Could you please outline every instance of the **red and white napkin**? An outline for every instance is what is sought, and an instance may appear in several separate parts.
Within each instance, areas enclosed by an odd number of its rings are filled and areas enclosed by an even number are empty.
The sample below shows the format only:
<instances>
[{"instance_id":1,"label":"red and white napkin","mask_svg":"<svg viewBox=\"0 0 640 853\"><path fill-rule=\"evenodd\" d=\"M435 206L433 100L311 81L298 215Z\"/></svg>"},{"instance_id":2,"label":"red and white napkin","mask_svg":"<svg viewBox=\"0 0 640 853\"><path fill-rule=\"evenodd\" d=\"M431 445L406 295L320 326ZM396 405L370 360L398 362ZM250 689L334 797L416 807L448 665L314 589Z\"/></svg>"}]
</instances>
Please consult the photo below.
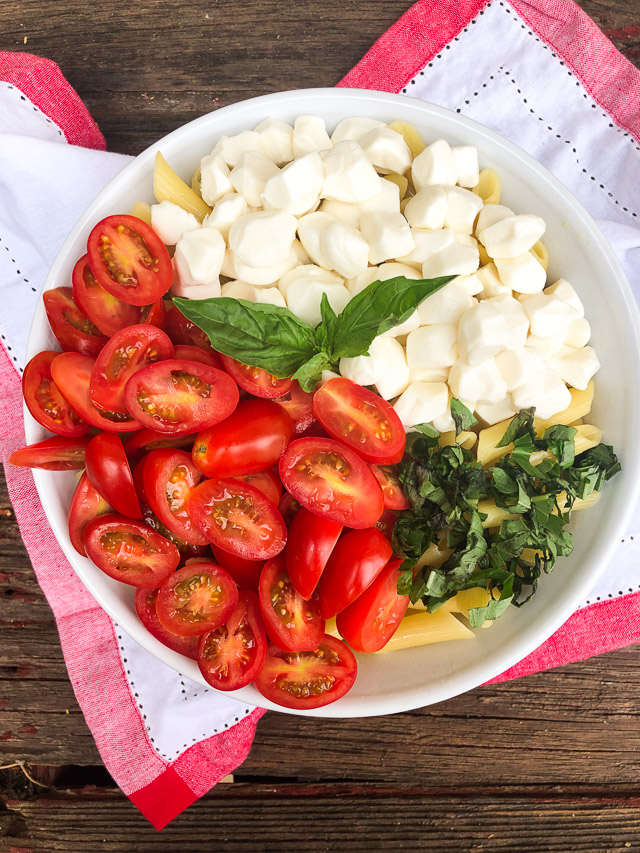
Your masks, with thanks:
<instances>
[{"instance_id":1,"label":"red and white napkin","mask_svg":"<svg viewBox=\"0 0 640 853\"><path fill-rule=\"evenodd\" d=\"M640 291L640 76L572 0L420 0L381 38L339 85L400 92L444 106L476 119L517 143L550 169L594 215L617 253L637 296ZM83 587L63 555L47 523L29 470L6 467L7 479L18 522L40 584L54 612L71 681L107 769L124 792L158 829L164 826L246 758L262 711L205 689L163 665L119 630ZM0 414L3 418L2 459L24 443L19 375L24 363L29 324L49 265L83 208L131 158L104 152L105 141L87 111L54 63L24 53L0 53L0 278L4 305L0 318ZM636 521L619 544L611 567L581 607L554 636L529 657L496 680L504 680L577 660L640 640L640 582L636 570L640 555L640 522Z\"/></svg>"}]
</instances>

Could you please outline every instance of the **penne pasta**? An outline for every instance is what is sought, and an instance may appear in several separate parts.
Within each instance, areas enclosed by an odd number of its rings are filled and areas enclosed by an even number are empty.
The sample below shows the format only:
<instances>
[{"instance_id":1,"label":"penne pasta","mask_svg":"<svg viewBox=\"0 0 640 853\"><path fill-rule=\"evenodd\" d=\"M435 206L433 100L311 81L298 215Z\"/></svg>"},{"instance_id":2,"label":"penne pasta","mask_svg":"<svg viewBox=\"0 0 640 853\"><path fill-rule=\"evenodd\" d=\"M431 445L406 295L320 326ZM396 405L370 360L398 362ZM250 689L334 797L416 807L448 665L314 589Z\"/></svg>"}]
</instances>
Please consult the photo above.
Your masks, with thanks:
<instances>
[{"instance_id":1,"label":"penne pasta","mask_svg":"<svg viewBox=\"0 0 640 853\"><path fill-rule=\"evenodd\" d=\"M398 120L388 124L389 128L397 132L402 135L410 150L412 159L422 152L426 146L418 130L410 123Z\"/></svg>"},{"instance_id":2,"label":"penne pasta","mask_svg":"<svg viewBox=\"0 0 640 853\"><path fill-rule=\"evenodd\" d=\"M602 436L602 430L591 424L582 424L575 427L577 431L574 438L575 450L575 454L578 455L595 446L600 443ZM531 454L530 460L533 465L539 464L543 459L552 458L552 454L548 451L539 451Z\"/></svg>"},{"instance_id":3,"label":"penne pasta","mask_svg":"<svg viewBox=\"0 0 640 853\"><path fill-rule=\"evenodd\" d=\"M432 542L429 547L424 553L418 561L416 565L416 570L426 566L438 567L441 566L453 551L446 546L442 547L442 543L438 544Z\"/></svg>"},{"instance_id":4,"label":"penne pasta","mask_svg":"<svg viewBox=\"0 0 640 853\"><path fill-rule=\"evenodd\" d=\"M474 633L451 613L441 609L434 613L420 612L411 612L403 619L396 632L383 649L375 654L383 654L398 650L434 643L474 638Z\"/></svg>"},{"instance_id":5,"label":"penne pasta","mask_svg":"<svg viewBox=\"0 0 640 853\"><path fill-rule=\"evenodd\" d=\"M444 433L442 433L439 440L440 447L451 446L456 443L466 449L470 449L476 444L477 438L477 434L470 431L461 431L457 437L454 430Z\"/></svg>"},{"instance_id":6,"label":"penne pasta","mask_svg":"<svg viewBox=\"0 0 640 853\"><path fill-rule=\"evenodd\" d=\"M150 205L144 202L138 201L134 204L131 214L144 221L149 225L151 225L151 210Z\"/></svg>"},{"instance_id":7,"label":"penne pasta","mask_svg":"<svg viewBox=\"0 0 640 853\"><path fill-rule=\"evenodd\" d=\"M479 262L481 267L486 265L492 262L492 260L488 254L485 247L482 243L478 241L477 245L479 254Z\"/></svg>"},{"instance_id":8,"label":"penne pasta","mask_svg":"<svg viewBox=\"0 0 640 853\"><path fill-rule=\"evenodd\" d=\"M503 521L518 518L518 514L512 514L505 510L496 506L492 500L482 500L478 502L478 511L487 516L482 523L483 528L487 529L499 526ZM574 502L572 510L577 511L589 508L597 502L601 496L601 492L593 492L584 499L577 498ZM558 495L558 504L561 510L566 509L566 496L563 492Z\"/></svg>"},{"instance_id":9,"label":"penne pasta","mask_svg":"<svg viewBox=\"0 0 640 853\"><path fill-rule=\"evenodd\" d=\"M407 194L408 188L408 179L403 175L396 173L388 173L390 174L384 175L384 179L396 184L399 188L400 199L403 200Z\"/></svg>"},{"instance_id":10,"label":"penne pasta","mask_svg":"<svg viewBox=\"0 0 640 853\"><path fill-rule=\"evenodd\" d=\"M199 164L195 170L192 176L191 183L191 187L194 192L201 198L201 165Z\"/></svg>"},{"instance_id":11,"label":"penne pasta","mask_svg":"<svg viewBox=\"0 0 640 853\"><path fill-rule=\"evenodd\" d=\"M472 192L481 197L485 204L499 204L501 196L501 181L499 175L494 169L489 168L485 168L480 171L478 184L472 188Z\"/></svg>"},{"instance_id":12,"label":"penne pasta","mask_svg":"<svg viewBox=\"0 0 640 853\"><path fill-rule=\"evenodd\" d=\"M539 240L532 248L530 251L532 255L536 258L546 271L548 270L549 262L549 254L545 245Z\"/></svg>"},{"instance_id":13,"label":"penne pasta","mask_svg":"<svg viewBox=\"0 0 640 853\"><path fill-rule=\"evenodd\" d=\"M461 590L454 596L442 604L437 612L441 611L452 613L458 613L468 618L469 609L486 606L490 598L488 590L484 587L475 587L467 590ZM410 611L426 612L426 608L422 600L410 605Z\"/></svg>"},{"instance_id":14,"label":"penne pasta","mask_svg":"<svg viewBox=\"0 0 640 853\"><path fill-rule=\"evenodd\" d=\"M158 202L169 201L181 207L194 215L201 222L207 214L211 212L211 208L177 175L160 152L157 151L154 169L154 194Z\"/></svg>"}]
</instances>

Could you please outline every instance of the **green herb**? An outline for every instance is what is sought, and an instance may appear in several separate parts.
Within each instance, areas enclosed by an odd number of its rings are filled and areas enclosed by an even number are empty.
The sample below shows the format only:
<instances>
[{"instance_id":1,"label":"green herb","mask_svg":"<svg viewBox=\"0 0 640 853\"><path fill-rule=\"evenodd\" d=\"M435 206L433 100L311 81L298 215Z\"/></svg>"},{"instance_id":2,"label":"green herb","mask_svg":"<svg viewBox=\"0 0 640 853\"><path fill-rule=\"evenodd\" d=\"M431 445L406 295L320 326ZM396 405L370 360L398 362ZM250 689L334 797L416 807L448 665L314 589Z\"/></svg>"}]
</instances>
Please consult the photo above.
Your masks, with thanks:
<instances>
[{"instance_id":1,"label":"green herb","mask_svg":"<svg viewBox=\"0 0 640 853\"><path fill-rule=\"evenodd\" d=\"M461 402L457 399L452 397L450 403L450 408L451 416L455 424L456 435L463 431L468 430L478 422L469 409Z\"/></svg>"}]
</instances>

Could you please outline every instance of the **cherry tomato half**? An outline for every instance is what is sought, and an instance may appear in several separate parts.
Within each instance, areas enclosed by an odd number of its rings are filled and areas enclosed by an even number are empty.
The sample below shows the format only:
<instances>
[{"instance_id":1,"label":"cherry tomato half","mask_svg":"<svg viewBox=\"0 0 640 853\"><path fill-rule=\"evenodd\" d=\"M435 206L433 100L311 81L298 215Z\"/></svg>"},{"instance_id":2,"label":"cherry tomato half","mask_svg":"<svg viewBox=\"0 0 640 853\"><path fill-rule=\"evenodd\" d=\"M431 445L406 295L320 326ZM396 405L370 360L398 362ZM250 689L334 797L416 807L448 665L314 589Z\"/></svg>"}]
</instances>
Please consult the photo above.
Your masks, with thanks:
<instances>
[{"instance_id":1,"label":"cherry tomato half","mask_svg":"<svg viewBox=\"0 0 640 853\"><path fill-rule=\"evenodd\" d=\"M289 525L287 547L285 553L286 567L294 587L304 599L309 599L314 591L330 556L343 530L342 525L301 508Z\"/></svg>"},{"instance_id":2,"label":"cherry tomato half","mask_svg":"<svg viewBox=\"0 0 640 853\"><path fill-rule=\"evenodd\" d=\"M151 588L159 587L168 577L173 575L180 561L180 554L175 546L143 523L112 514L104 514L87 523L83 537L83 543L88 557L107 575L122 582L136 587Z\"/></svg>"},{"instance_id":3,"label":"cherry tomato half","mask_svg":"<svg viewBox=\"0 0 640 853\"><path fill-rule=\"evenodd\" d=\"M188 500L188 510L193 522L204 534L212 544L237 556L253 560L270 559L281 552L286 542L286 527L277 507L257 489L246 483L229 478L207 480L194 488Z\"/></svg>"},{"instance_id":4,"label":"cherry tomato half","mask_svg":"<svg viewBox=\"0 0 640 853\"><path fill-rule=\"evenodd\" d=\"M175 345L184 345L193 346L206 351L215 352L206 333L183 315L174 304L166 313L166 329L169 336Z\"/></svg>"},{"instance_id":5,"label":"cherry tomato half","mask_svg":"<svg viewBox=\"0 0 640 853\"><path fill-rule=\"evenodd\" d=\"M193 464L190 454L177 449L158 449L150 452L145 458L142 473L143 490L147 503L155 514L166 527L186 542L195 545L206 545L209 541L192 522L187 509L188 499L195 486L201 481L202 475Z\"/></svg>"},{"instance_id":6,"label":"cherry tomato half","mask_svg":"<svg viewBox=\"0 0 640 853\"><path fill-rule=\"evenodd\" d=\"M158 432L170 434L187 434L213 426L231 415L238 403L239 395L237 386L225 372L198 362L170 359L147 366L138 371L130 378L125 387L125 402L131 416L143 425Z\"/></svg>"},{"instance_id":7,"label":"cherry tomato half","mask_svg":"<svg viewBox=\"0 0 640 853\"><path fill-rule=\"evenodd\" d=\"M277 474L276 475L271 469L257 473L243 475L232 478L249 484L253 486L263 493L270 501L277 505L282 494L282 485Z\"/></svg>"},{"instance_id":8,"label":"cherry tomato half","mask_svg":"<svg viewBox=\"0 0 640 853\"><path fill-rule=\"evenodd\" d=\"M289 378L279 379L261 368L246 365L224 354L220 354L224 368L233 378L239 387L256 397L263 398L275 398L280 397L290 391L294 381Z\"/></svg>"},{"instance_id":9,"label":"cherry tomato half","mask_svg":"<svg viewBox=\"0 0 640 853\"><path fill-rule=\"evenodd\" d=\"M111 294L127 304L138 306L146 306L157 300L167 292L172 284L173 270L169 254L161 240L149 225L132 215L122 214L107 217L99 222L90 233L87 244L89 263L98 282Z\"/></svg>"},{"instance_id":10,"label":"cherry tomato half","mask_svg":"<svg viewBox=\"0 0 640 853\"><path fill-rule=\"evenodd\" d=\"M301 710L313 709L332 703L346 694L354 684L357 672L357 663L351 650L340 640L325 634L315 651L284 651L273 645L268 646L266 659L260 672L255 679L255 686L261 694L274 703L284 707Z\"/></svg>"},{"instance_id":11,"label":"cherry tomato half","mask_svg":"<svg viewBox=\"0 0 640 853\"><path fill-rule=\"evenodd\" d=\"M227 570L241 589L247 589L257 593L259 579L265 560L251 560L236 556L219 548L215 545L211 545L211 549L218 564Z\"/></svg>"},{"instance_id":12,"label":"cherry tomato half","mask_svg":"<svg viewBox=\"0 0 640 853\"><path fill-rule=\"evenodd\" d=\"M291 651L314 650L320 642L324 634L325 624L319 613L318 597L314 596L307 602L295 589L288 574L282 556L266 562L261 574L259 584L259 599L261 611L270 640L280 648Z\"/></svg>"},{"instance_id":13,"label":"cherry tomato half","mask_svg":"<svg viewBox=\"0 0 640 853\"><path fill-rule=\"evenodd\" d=\"M140 322L140 308L122 302L102 287L98 282L93 273L89 264L88 255L85 254L76 264L72 273L73 295L76 304L103 334L110 337L123 328Z\"/></svg>"},{"instance_id":14,"label":"cherry tomato half","mask_svg":"<svg viewBox=\"0 0 640 853\"><path fill-rule=\"evenodd\" d=\"M283 518L287 527L288 528L298 512L301 510L301 504L292 495L285 491L278 503L278 509Z\"/></svg>"},{"instance_id":15,"label":"cherry tomato half","mask_svg":"<svg viewBox=\"0 0 640 853\"><path fill-rule=\"evenodd\" d=\"M152 325L164 330L166 326L166 310L164 300L162 297L149 305L143 306L140 310L140 318L139 322L148 325Z\"/></svg>"},{"instance_id":16,"label":"cherry tomato half","mask_svg":"<svg viewBox=\"0 0 640 853\"><path fill-rule=\"evenodd\" d=\"M349 446L369 462L386 463L397 463L402 458L405 446L405 431L398 416L390 404L374 393L347 378L338 377L331 379L315 392L313 400L313 413L331 436Z\"/></svg>"},{"instance_id":17,"label":"cherry tomato half","mask_svg":"<svg viewBox=\"0 0 640 853\"><path fill-rule=\"evenodd\" d=\"M390 561L369 587L351 604L337 616L337 628L341 635L356 651L367 652L377 652L384 647L396 631L405 614L409 604L409 596L397 594L398 569L402 562L399 558Z\"/></svg>"},{"instance_id":18,"label":"cherry tomato half","mask_svg":"<svg viewBox=\"0 0 640 853\"><path fill-rule=\"evenodd\" d=\"M389 510L385 508L382 514L376 523L375 527L382 532L385 537L391 542L393 534L394 527L398 517L396 512Z\"/></svg>"},{"instance_id":19,"label":"cherry tomato half","mask_svg":"<svg viewBox=\"0 0 640 853\"><path fill-rule=\"evenodd\" d=\"M85 434L90 427L71 408L53 380L51 372L51 364L60 353L56 351L43 351L34 356L25 367L22 380L23 395L27 406L34 419L47 429L59 435L71 437Z\"/></svg>"},{"instance_id":20,"label":"cherry tomato half","mask_svg":"<svg viewBox=\"0 0 640 853\"><path fill-rule=\"evenodd\" d=\"M267 640L255 593L247 591L240 591L237 605L234 611L223 625L202 635L199 640L197 661L201 672L206 681L214 688L226 691L236 690L252 682L262 667L266 656Z\"/></svg>"},{"instance_id":21,"label":"cherry tomato half","mask_svg":"<svg viewBox=\"0 0 640 853\"><path fill-rule=\"evenodd\" d=\"M168 448L177 448L191 451L196 434L174 435L167 435L145 427L139 430L127 438L124 445L125 451L130 458L137 459L143 454L155 449Z\"/></svg>"},{"instance_id":22,"label":"cherry tomato half","mask_svg":"<svg viewBox=\"0 0 640 853\"><path fill-rule=\"evenodd\" d=\"M223 569L212 562L198 561L188 564L170 576L160 588L156 605L157 614L161 623L167 630L184 637L196 636L215 629L226 622L235 609L238 601L238 590L231 576Z\"/></svg>"},{"instance_id":23,"label":"cherry tomato half","mask_svg":"<svg viewBox=\"0 0 640 853\"><path fill-rule=\"evenodd\" d=\"M87 447L85 463L87 475L93 485L118 514L131 518L141 519L142 515L130 467L120 437L116 434L103 432L93 437Z\"/></svg>"},{"instance_id":24,"label":"cherry tomato half","mask_svg":"<svg viewBox=\"0 0 640 853\"><path fill-rule=\"evenodd\" d=\"M274 400L278 405L282 406L292 419L294 421L296 434L300 435L306 431L311 425L313 421L313 394L303 391L298 382L294 380L291 388L286 394Z\"/></svg>"},{"instance_id":25,"label":"cherry tomato half","mask_svg":"<svg viewBox=\"0 0 640 853\"><path fill-rule=\"evenodd\" d=\"M22 448L12 454L9 458L9 463L17 467L41 468L47 470L65 471L82 469L85 465L85 453L90 440L90 436L67 437L55 436Z\"/></svg>"},{"instance_id":26,"label":"cherry tomato half","mask_svg":"<svg viewBox=\"0 0 640 853\"><path fill-rule=\"evenodd\" d=\"M63 351L74 351L89 356L96 357L108 340L83 312L74 303L72 287L59 287L48 291L43 294L43 299L50 326Z\"/></svg>"},{"instance_id":27,"label":"cherry tomato half","mask_svg":"<svg viewBox=\"0 0 640 853\"><path fill-rule=\"evenodd\" d=\"M158 618L156 608L158 589L148 589L138 588L135 593L134 606L139 619L146 629L157 639L169 648L193 660L197 660L198 637L182 637L173 633L165 628Z\"/></svg>"},{"instance_id":28,"label":"cherry tomato half","mask_svg":"<svg viewBox=\"0 0 640 853\"><path fill-rule=\"evenodd\" d=\"M209 546L194 545L186 541L177 535L163 524L146 503L141 498L141 507L143 519L146 525L176 546L180 554L180 560L179 567L185 564L190 560L196 560L201 561L209 555ZM136 482L136 473L134 469L134 482ZM138 487L137 482L136 487L139 494Z\"/></svg>"},{"instance_id":29,"label":"cherry tomato half","mask_svg":"<svg viewBox=\"0 0 640 853\"><path fill-rule=\"evenodd\" d=\"M219 354L212 350L207 350L197 346L189 345L179 344L174 347L174 358L200 362L222 370L224 369Z\"/></svg>"},{"instance_id":30,"label":"cherry tomato half","mask_svg":"<svg viewBox=\"0 0 640 853\"><path fill-rule=\"evenodd\" d=\"M114 334L105 346L95 362L90 381L90 394L93 404L102 411L110 411L128 414L124 398L124 389L129 378L137 371L150 364L173 357L173 346L167 335L156 326L140 324L128 327Z\"/></svg>"},{"instance_id":31,"label":"cherry tomato half","mask_svg":"<svg viewBox=\"0 0 640 853\"><path fill-rule=\"evenodd\" d=\"M411 505L404 493L400 480L396 472L388 466L381 466L374 464L370 464L370 468L380 486L382 491L385 509L397 511L409 509Z\"/></svg>"},{"instance_id":32,"label":"cherry tomato half","mask_svg":"<svg viewBox=\"0 0 640 853\"><path fill-rule=\"evenodd\" d=\"M282 482L286 489L308 510L338 523L353 528L367 528L375 524L384 509L382 493L373 475L364 461L351 449L332 439L314 438L300 438L288 445L280 460L279 469Z\"/></svg>"},{"instance_id":33,"label":"cherry tomato half","mask_svg":"<svg viewBox=\"0 0 640 853\"><path fill-rule=\"evenodd\" d=\"M87 556L82 539L86 525L96 517L113 511L113 509L92 484L85 471L78 483L74 492L68 514L68 529L71 542L76 551L83 556Z\"/></svg>"},{"instance_id":34,"label":"cherry tomato half","mask_svg":"<svg viewBox=\"0 0 640 853\"><path fill-rule=\"evenodd\" d=\"M278 464L281 455L294 435L294 424L288 414L274 402L267 400L246 400L240 402L234 412L222 422L198 433L193 448L193 462L205 475L217 477L251 474L266 470Z\"/></svg>"}]
</instances>

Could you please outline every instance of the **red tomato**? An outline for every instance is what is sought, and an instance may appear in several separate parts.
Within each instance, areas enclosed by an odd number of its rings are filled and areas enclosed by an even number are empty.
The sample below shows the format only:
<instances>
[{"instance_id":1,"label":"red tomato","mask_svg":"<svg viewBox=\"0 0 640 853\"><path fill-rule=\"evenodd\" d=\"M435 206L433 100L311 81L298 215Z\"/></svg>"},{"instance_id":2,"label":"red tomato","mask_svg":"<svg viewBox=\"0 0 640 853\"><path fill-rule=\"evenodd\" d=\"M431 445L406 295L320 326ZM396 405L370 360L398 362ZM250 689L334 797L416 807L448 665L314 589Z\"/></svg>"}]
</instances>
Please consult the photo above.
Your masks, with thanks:
<instances>
[{"instance_id":1,"label":"red tomato","mask_svg":"<svg viewBox=\"0 0 640 853\"><path fill-rule=\"evenodd\" d=\"M133 215L122 214L107 217L99 222L90 233L87 244L89 263L98 282L110 293L127 304L138 306L146 306L157 300L167 292L172 284L173 274L171 259L165 246L150 226Z\"/></svg>"},{"instance_id":2,"label":"red tomato","mask_svg":"<svg viewBox=\"0 0 640 853\"><path fill-rule=\"evenodd\" d=\"M93 485L115 510L119 514L129 518L141 519L142 515L131 471L120 436L112 433L100 433L91 439L87 448L85 461L86 473Z\"/></svg>"},{"instance_id":3,"label":"red tomato","mask_svg":"<svg viewBox=\"0 0 640 853\"><path fill-rule=\"evenodd\" d=\"M158 594L158 589L145 589L141 588L136 590L134 601L134 606L137 614L144 627L157 639L169 648L193 660L197 660L198 637L182 637L171 632L161 624L156 611L156 605Z\"/></svg>"},{"instance_id":4,"label":"red tomato","mask_svg":"<svg viewBox=\"0 0 640 853\"><path fill-rule=\"evenodd\" d=\"M277 465L281 455L294 435L294 424L288 414L274 402L266 400L247 400L240 402L234 412L222 422L198 434L194 443L193 452L194 463L205 475L219 477L258 473Z\"/></svg>"},{"instance_id":5,"label":"red tomato","mask_svg":"<svg viewBox=\"0 0 640 853\"><path fill-rule=\"evenodd\" d=\"M55 436L22 448L11 455L8 460L10 464L19 467L41 468L47 470L65 471L82 469L85 465L85 453L90 440L90 436L67 437Z\"/></svg>"},{"instance_id":6,"label":"red tomato","mask_svg":"<svg viewBox=\"0 0 640 853\"><path fill-rule=\"evenodd\" d=\"M215 629L226 622L235 609L238 601L238 592L235 582L226 571L212 562L198 561L188 564L170 576L160 588L156 605L157 614L161 623L167 630L184 637L196 636Z\"/></svg>"},{"instance_id":7,"label":"red tomato","mask_svg":"<svg viewBox=\"0 0 640 853\"><path fill-rule=\"evenodd\" d=\"M132 470L132 476L137 495L142 505L149 506L149 501L144 489L144 483L143 481L144 469L149 455L145 455ZM161 535L165 535L163 532Z\"/></svg>"},{"instance_id":8,"label":"red tomato","mask_svg":"<svg viewBox=\"0 0 640 853\"><path fill-rule=\"evenodd\" d=\"M149 305L143 306L140 310L140 318L139 322L145 324L155 326L164 330L166 326L166 310L164 300L162 297Z\"/></svg>"},{"instance_id":9,"label":"red tomato","mask_svg":"<svg viewBox=\"0 0 640 853\"><path fill-rule=\"evenodd\" d=\"M354 528L367 528L375 524L384 509L382 493L373 475L363 460L351 449L332 439L314 438L300 438L288 445L280 460L279 469L282 482L286 489L307 509L340 524Z\"/></svg>"},{"instance_id":10,"label":"red tomato","mask_svg":"<svg viewBox=\"0 0 640 853\"><path fill-rule=\"evenodd\" d=\"M340 640L325 634L315 651L284 651L273 645L268 646L265 662L255 681L255 686L261 694L274 703L284 707L301 710L313 709L332 703L346 694L354 684L357 672L357 663L351 650Z\"/></svg>"},{"instance_id":11,"label":"red tomato","mask_svg":"<svg viewBox=\"0 0 640 853\"><path fill-rule=\"evenodd\" d=\"M188 503L188 511L194 523L204 534L211 543L232 554L252 560L270 559L281 552L286 542L286 528L277 507L253 486L231 479L211 479L200 484L192 491Z\"/></svg>"},{"instance_id":12,"label":"red tomato","mask_svg":"<svg viewBox=\"0 0 640 853\"><path fill-rule=\"evenodd\" d=\"M208 545L204 546L200 545L194 545L186 541L167 528L153 512L142 498L141 507L143 519L146 525L176 546L180 554L180 567L191 560L203 561L208 555L209 549ZM136 479L136 469L133 473L137 491L140 495Z\"/></svg>"},{"instance_id":13,"label":"red tomato","mask_svg":"<svg viewBox=\"0 0 640 853\"><path fill-rule=\"evenodd\" d=\"M387 466L379 466L374 464L370 464L370 468L380 486L382 491L385 509L397 511L409 509L411 505L404 493L400 480L396 472L391 468Z\"/></svg>"},{"instance_id":14,"label":"red tomato","mask_svg":"<svg viewBox=\"0 0 640 853\"><path fill-rule=\"evenodd\" d=\"M224 369L219 354L212 350L206 350L197 346L179 344L174 347L174 357L177 359L184 359L203 363L219 369Z\"/></svg>"},{"instance_id":15,"label":"red tomato","mask_svg":"<svg viewBox=\"0 0 640 853\"><path fill-rule=\"evenodd\" d=\"M123 328L140 322L140 308L122 302L102 287L96 279L89 264L88 255L85 254L76 264L72 273L73 295L76 304L103 334L110 337Z\"/></svg>"},{"instance_id":16,"label":"red tomato","mask_svg":"<svg viewBox=\"0 0 640 853\"><path fill-rule=\"evenodd\" d=\"M224 625L202 635L199 640L197 661L201 672L206 681L214 688L225 691L236 690L252 682L262 667L266 656L267 640L255 593L247 591L240 591L236 608Z\"/></svg>"},{"instance_id":17,"label":"red tomato","mask_svg":"<svg viewBox=\"0 0 640 853\"><path fill-rule=\"evenodd\" d=\"M202 474L194 467L190 454L177 449L158 449L150 452L145 458L142 473L143 492L150 508L165 526L186 542L195 545L206 545L209 541L193 524L187 510L188 499L193 489L202 479Z\"/></svg>"},{"instance_id":18,"label":"red tomato","mask_svg":"<svg viewBox=\"0 0 640 853\"><path fill-rule=\"evenodd\" d=\"M397 518L397 513L387 509L385 509L379 519L376 523L375 527L381 531L385 537L391 542L392 540L393 531Z\"/></svg>"},{"instance_id":19,"label":"red tomato","mask_svg":"<svg viewBox=\"0 0 640 853\"><path fill-rule=\"evenodd\" d=\"M76 305L73 299L73 290L69 287L60 287L47 291L43 295L43 299L50 326L63 351L74 351L89 356L96 357L108 340L91 321Z\"/></svg>"},{"instance_id":20,"label":"red tomato","mask_svg":"<svg viewBox=\"0 0 640 853\"><path fill-rule=\"evenodd\" d=\"M60 353L51 364L51 371L53 379L73 411L91 425L100 429L112 432L130 432L141 429L142 425L136 421L129 415L116 412L99 411L91 402L89 386L92 371L95 363L92 358L76 353Z\"/></svg>"},{"instance_id":21,"label":"red tomato","mask_svg":"<svg viewBox=\"0 0 640 853\"><path fill-rule=\"evenodd\" d=\"M191 450L195 438L195 434L183 435L167 435L148 428L142 428L126 439L124 444L125 450L128 456L134 459L145 453L155 449L168 448L177 448Z\"/></svg>"},{"instance_id":22,"label":"red tomato","mask_svg":"<svg viewBox=\"0 0 640 853\"><path fill-rule=\"evenodd\" d=\"M283 518L287 527L288 528L298 512L301 510L301 504L292 495L285 491L278 504L278 509Z\"/></svg>"},{"instance_id":23,"label":"red tomato","mask_svg":"<svg viewBox=\"0 0 640 853\"><path fill-rule=\"evenodd\" d=\"M258 593L261 611L270 640L280 648L291 651L314 650L319 644L324 634L325 624L319 613L317 595L307 601L296 591L288 574L282 557L266 561L260 577Z\"/></svg>"},{"instance_id":24,"label":"red tomato","mask_svg":"<svg viewBox=\"0 0 640 853\"><path fill-rule=\"evenodd\" d=\"M231 415L237 405L239 397L237 386L226 373L198 362L171 359L150 365L138 371L130 378L125 387L125 401L130 414L143 425L158 432L173 434L188 434L213 426Z\"/></svg>"},{"instance_id":25,"label":"red tomato","mask_svg":"<svg viewBox=\"0 0 640 853\"><path fill-rule=\"evenodd\" d=\"M354 530L347 533L338 541L328 561L319 584L320 608L323 618L328 619L343 610L361 594L374 580L387 564L392 555L392 548L389 542L377 528L371 528L366 530Z\"/></svg>"},{"instance_id":26,"label":"red tomato","mask_svg":"<svg viewBox=\"0 0 640 853\"><path fill-rule=\"evenodd\" d=\"M179 344L192 346L209 351L214 352L209 339L205 332L184 316L174 304L167 312L166 317L166 328L169 336L175 345Z\"/></svg>"},{"instance_id":27,"label":"red tomato","mask_svg":"<svg viewBox=\"0 0 640 853\"><path fill-rule=\"evenodd\" d=\"M68 516L68 529L71 542L76 551L86 557L86 553L82 539L87 524L95 518L109 512L113 512L112 508L91 483L86 473L84 473L77 485L72 498Z\"/></svg>"},{"instance_id":28,"label":"red tomato","mask_svg":"<svg viewBox=\"0 0 640 853\"><path fill-rule=\"evenodd\" d=\"M313 413L331 436L352 448L367 461L387 464L399 462L403 456L405 445L405 433L401 421L391 405L376 394L347 378L338 377L331 379L315 392L313 400Z\"/></svg>"},{"instance_id":29,"label":"red tomato","mask_svg":"<svg viewBox=\"0 0 640 853\"><path fill-rule=\"evenodd\" d=\"M110 411L128 414L124 398L124 389L129 378L137 371L150 364L173 357L173 346L167 335L155 326L147 325L136 325L125 328L113 335L96 360L90 380L90 394L93 404L102 411Z\"/></svg>"},{"instance_id":30,"label":"red tomato","mask_svg":"<svg viewBox=\"0 0 640 853\"><path fill-rule=\"evenodd\" d=\"M277 475L271 470L234 477L233 479L248 483L259 490L273 503L277 505L282 494L282 485Z\"/></svg>"},{"instance_id":31,"label":"red tomato","mask_svg":"<svg viewBox=\"0 0 640 853\"><path fill-rule=\"evenodd\" d=\"M51 365L54 359L61 354L57 351L43 351L33 357L25 367L22 380L23 395L27 406L34 419L47 429L59 435L71 437L85 434L90 427L71 408L53 380L51 372Z\"/></svg>"},{"instance_id":32,"label":"red tomato","mask_svg":"<svg viewBox=\"0 0 640 853\"><path fill-rule=\"evenodd\" d=\"M246 589L257 592L259 579L265 560L251 560L236 556L219 548L215 545L210 545L216 560L221 566L227 570L241 589Z\"/></svg>"},{"instance_id":33,"label":"red tomato","mask_svg":"<svg viewBox=\"0 0 640 853\"><path fill-rule=\"evenodd\" d=\"M168 577L173 575L180 560L180 554L175 546L143 523L112 514L106 514L98 517L88 523L84 531L83 542L87 555L97 566L109 576L124 583L137 587L152 588L160 586Z\"/></svg>"},{"instance_id":34,"label":"red tomato","mask_svg":"<svg viewBox=\"0 0 640 853\"><path fill-rule=\"evenodd\" d=\"M304 599L309 599L314 591L330 556L343 530L342 525L301 508L290 524L288 531L288 540L285 555L286 567L294 587Z\"/></svg>"},{"instance_id":35,"label":"red tomato","mask_svg":"<svg viewBox=\"0 0 640 853\"><path fill-rule=\"evenodd\" d=\"M303 391L298 382L294 380L291 389L283 396L275 399L275 402L282 406L292 419L294 421L296 434L300 435L310 427L313 421L313 394Z\"/></svg>"},{"instance_id":36,"label":"red tomato","mask_svg":"<svg viewBox=\"0 0 640 853\"><path fill-rule=\"evenodd\" d=\"M225 369L233 378L240 387L254 396L261 398L277 398L289 392L293 384L293 380L289 378L279 379L272 375L262 368L246 365L224 354L220 354Z\"/></svg>"},{"instance_id":37,"label":"red tomato","mask_svg":"<svg viewBox=\"0 0 640 853\"><path fill-rule=\"evenodd\" d=\"M396 631L405 614L409 604L409 596L397 594L398 569L403 561L393 558L367 589L351 604L337 616L337 628L341 635L356 651L367 652L377 652L384 647Z\"/></svg>"}]
</instances>

